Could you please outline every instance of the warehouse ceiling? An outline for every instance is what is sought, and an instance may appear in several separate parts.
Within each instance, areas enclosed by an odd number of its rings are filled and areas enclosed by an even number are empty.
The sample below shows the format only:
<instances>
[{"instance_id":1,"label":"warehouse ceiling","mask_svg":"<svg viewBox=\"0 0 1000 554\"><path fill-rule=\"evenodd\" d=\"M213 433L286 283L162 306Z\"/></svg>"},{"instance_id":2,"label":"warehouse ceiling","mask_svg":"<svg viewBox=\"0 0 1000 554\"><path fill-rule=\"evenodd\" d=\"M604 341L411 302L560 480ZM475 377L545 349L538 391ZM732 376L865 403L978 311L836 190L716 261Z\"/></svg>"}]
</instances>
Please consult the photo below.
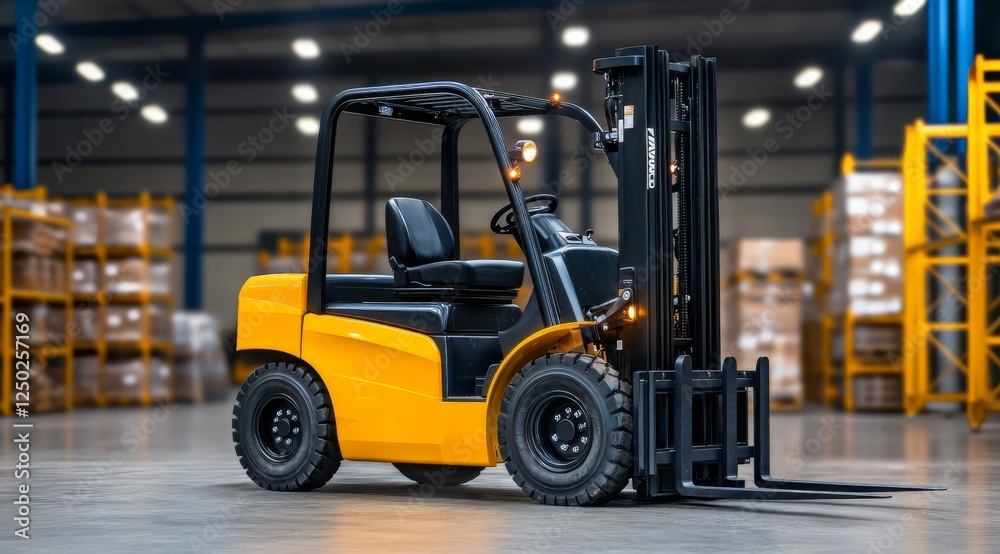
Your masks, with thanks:
<instances>
[{"instance_id":1,"label":"warehouse ceiling","mask_svg":"<svg viewBox=\"0 0 1000 554\"><path fill-rule=\"evenodd\" d=\"M114 98L110 85L120 80L136 82L152 65L170 74L170 81L150 95L169 112L171 122L158 131L161 138L184 118L184 79L196 75L187 57L190 37L204 35L210 130L221 128L223 120L246 126L289 100L293 83L312 82L322 99L356 84L443 79L502 81L504 88L527 94L547 94L551 74L571 69L582 85L565 96L598 112L603 89L598 79L587 75L591 59L612 55L615 47L654 42L683 58L700 51L719 58L719 115L720 165L723 176L768 134L741 124L744 115L761 105L773 111L773 121L802 104L810 92L792 85L797 74L809 65L822 68L824 87L837 92L831 109L825 109L781 151L781 159L754 176L740 192L813 194L836 174L839 156L853 145L853 63L858 59L874 60L875 155L898 156L902 125L924 114L927 8L906 19L893 19L894 0L671 0L648 2L598 0L526 1L411 0L401 2L358 0L53 0L60 10L40 28L66 45L62 55L39 54L40 120L72 127L66 118L96 118L105 114ZM888 23L884 33L868 44L855 44L849 38L859 21L875 17ZM75 66L82 60L93 60L108 75L101 85L83 80ZM322 55L302 60L292 52L291 43L302 36L316 40ZM566 47L561 35L570 26L590 29L589 41L580 47ZM0 0L0 31L12 31L14 0ZM124 149L88 161L88 167L127 163ZM0 49L0 75L12 79L12 48ZM288 136L288 149L303 153L294 159L306 168L310 162L308 151ZM179 153L159 147L165 160L179 161ZM995 33L979 33L982 43L1000 40ZM303 109L319 112L320 102Z\"/></svg>"},{"instance_id":2,"label":"warehouse ceiling","mask_svg":"<svg viewBox=\"0 0 1000 554\"><path fill-rule=\"evenodd\" d=\"M511 67L538 68L568 55L555 45L562 27L582 25L595 29L588 45L571 53L582 58L606 55L616 46L652 42L685 56L703 48L732 68L796 68L804 63L847 63L856 52L892 59L920 59L923 54L924 16L922 12L906 20L875 43L856 48L848 39L853 28L864 16L891 20L893 1L855 2L840 0L736 0L636 2L614 2L606 0L567 0L547 4L522 0L502 2L473 2L450 0L420 0L398 3L397 13L382 25L373 25L371 12L387 11L392 3L357 0L93 0L66 3L42 30L60 37L73 57L87 56L112 64L183 60L186 50L184 35L207 29L206 58L226 62L226 66L212 67L209 78L223 80L265 80L294 74L337 69L349 72L421 73L457 64L495 72ZM294 63L288 41L305 34L316 38L325 54L357 46L367 64L348 64L345 56L326 56L312 64ZM41 80L48 81L75 77L63 70L70 61L42 56ZM13 0L4 1L0 24L9 26L13 19ZM3 50L8 61L12 52Z\"/></svg>"}]
</instances>

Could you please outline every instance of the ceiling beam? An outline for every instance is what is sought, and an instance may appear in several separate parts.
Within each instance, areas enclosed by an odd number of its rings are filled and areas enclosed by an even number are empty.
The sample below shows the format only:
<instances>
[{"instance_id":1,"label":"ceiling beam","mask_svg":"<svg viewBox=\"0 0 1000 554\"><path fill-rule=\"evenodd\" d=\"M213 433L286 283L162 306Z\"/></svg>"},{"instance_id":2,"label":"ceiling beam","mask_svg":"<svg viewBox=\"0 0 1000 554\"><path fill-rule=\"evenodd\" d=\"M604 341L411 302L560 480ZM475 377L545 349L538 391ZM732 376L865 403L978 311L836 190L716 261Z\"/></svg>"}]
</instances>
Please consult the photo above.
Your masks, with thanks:
<instances>
[{"instance_id":1,"label":"ceiling beam","mask_svg":"<svg viewBox=\"0 0 1000 554\"><path fill-rule=\"evenodd\" d=\"M454 50L365 52L351 64L335 54L305 63L296 63L285 54L265 57L239 58L217 58L207 60L209 82L281 82L296 79L350 78L365 79L380 79L390 75L397 80L439 78L453 78L457 75L510 75L543 74L545 63L534 46L501 51L482 49L458 51ZM808 64L832 66L843 61L847 55L846 45L804 45L793 48L766 46L733 49L719 48L710 53L719 59L721 69L759 70L796 69ZM148 62L107 60L99 63L111 79L141 79L149 66L159 65L161 70L169 73L168 81L181 81L187 78L188 66L184 59L168 59ZM43 84L68 84L81 82L74 69L74 62L49 59L38 65L39 82ZM923 61L922 45L900 42L883 44L873 56L872 60L894 60ZM603 44L587 49L598 56L612 54L616 45ZM583 64L577 69L582 73L589 71L589 57L582 54L575 57ZM12 69L9 63L0 63L0 72Z\"/></svg>"}]
</instances>

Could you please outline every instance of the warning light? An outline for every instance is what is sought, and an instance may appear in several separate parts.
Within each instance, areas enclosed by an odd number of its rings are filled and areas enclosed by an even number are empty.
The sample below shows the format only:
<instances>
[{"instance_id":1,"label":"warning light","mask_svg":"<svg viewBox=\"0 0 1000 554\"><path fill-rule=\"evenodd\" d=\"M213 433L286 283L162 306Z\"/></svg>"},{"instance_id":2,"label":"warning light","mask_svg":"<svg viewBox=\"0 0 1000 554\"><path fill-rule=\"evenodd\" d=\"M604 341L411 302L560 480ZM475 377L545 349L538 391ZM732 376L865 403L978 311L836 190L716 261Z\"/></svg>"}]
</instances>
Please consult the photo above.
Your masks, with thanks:
<instances>
[{"instance_id":1,"label":"warning light","mask_svg":"<svg viewBox=\"0 0 1000 554\"><path fill-rule=\"evenodd\" d=\"M561 100L561 95L557 92L553 92L550 97L550 103L552 107L556 107L560 104Z\"/></svg>"},{"instance_id":2,"label":"warning light","mask_svg":"<svg viewBox=\"0 0 1000 554\"><path fill-rule=\"evenodd\" d=\"M515 143L514 149L508 154L512 161L523 161L529 163L533 162L537 158L538 150L537 146L534 141L528 140L520 140Z\"/></svg>"},{"instance_id":3,"label":"warning light","mask_svg":"<svg viewBox=\"0 0 1000 554\"><path fill-rule=\"evenodd\" d=\"M521 176L521 171L518 166L513 166L506 172L511 181L517 182Z\"/></svg>"}]
</instances>

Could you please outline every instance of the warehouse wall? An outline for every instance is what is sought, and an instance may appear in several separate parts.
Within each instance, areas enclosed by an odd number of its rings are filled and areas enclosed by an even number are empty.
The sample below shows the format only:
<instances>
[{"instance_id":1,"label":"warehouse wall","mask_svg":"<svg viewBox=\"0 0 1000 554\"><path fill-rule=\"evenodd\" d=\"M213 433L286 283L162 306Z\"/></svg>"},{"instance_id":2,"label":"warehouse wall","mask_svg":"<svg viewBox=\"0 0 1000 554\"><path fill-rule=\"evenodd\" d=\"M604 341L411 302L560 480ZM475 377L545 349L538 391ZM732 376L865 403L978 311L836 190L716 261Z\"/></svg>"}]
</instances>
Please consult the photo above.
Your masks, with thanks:
<instances>
[{"instance_id":1,"label":"warehouse wall","mask_svg":"<svg viewBox=\"0 0 1000 554\"><path fill-rule=\"evenodd\" d=\"M248 162L245 141L270 123L274 110L318 115L322 103L304 107L291 99L289 83L211 84L208 89L207 170L218 175L232 159L239 163L239 172L205 210L205 308L232 324L238 287L256 269L257 235L263 230L307 228L315 138L304 136L292 126L275 134L274 140ZM780 71L726 71L724 64L719 77L719 122L722 243L741 237L807 237L811 202L817 190L832 180L839 153L834 151L835 98L827 99L789 134L790 126L775 127L775 122L805 105L811 93L791 86L792 73ZM183 188L184 128L184 84L168 77L148 95L170 111L170 121L157 127L132 111L123 120L106 85L77 84L42 87L39 97L39 179L56 194L87 195L103 190L111 194L135 194L145 189L157 194L181 195ZM876 66L875 148L885 156L900 151L903 124L923 114L921 64L885 62ZM380 152L376 168L378 199L375 209L377 227L381 230L383 203L390 195L437 188L437 154L393 192L386 182L386 173L398 170L398 155L406 156L416 148L414 140L429 137L430 128L403 129L401 124L380 123L377 128ZM463 191L496 191L496 198L478 198L462 203L463 228L471 233L485 231L489 216L505 202L484 135L470 124L463 137L462 154L468 156L461 175ZM364 182L362 127L355 121L341 127L335 183L338 190L360 192ZM595 165L594 227L600 240L613 245L618 222L613 175L603 162ZM454 79L532 94L546 93L536 78L522 75L450 75ZM363 231L365 207L360 195L336 202L332 219L337 231ZM561 213L571 226L579 228L578 172L570 166ZM52 164L66 161L67 147L78 151L85 132L101 140L74 170L58 175ZM747 129L740 123L744 111L757 104L772 107L773 122L760 129ZM581 143L580 131L568 122L561 124L563 159L568 160ZM343 88L365 84L340 78L313 83L325 99ZM540 192L542 167L530 167L522 180L527 192ZM602 81L581 70L581 83L591 85L590 98L600 101L604 93ZM104 117L110 117L116 127L109 134L93 134ZM763 161L758 150L771 138L780 146ZM177 291L181 290L182 258L175 258ZM512 143L518 135L512 124L505 124L505 136ZM851 99L845 99L845 117L853 122ZM828 72L823 91L832 91L834 75ZM852 145L853 123L847 128L848 148ZM602 119L600 105L595 102L589 107ZM571 101L583 94L575 90L565 95ZM845 90L851 90L849 70L846 74Z\"/></svg>"}]
</instances>

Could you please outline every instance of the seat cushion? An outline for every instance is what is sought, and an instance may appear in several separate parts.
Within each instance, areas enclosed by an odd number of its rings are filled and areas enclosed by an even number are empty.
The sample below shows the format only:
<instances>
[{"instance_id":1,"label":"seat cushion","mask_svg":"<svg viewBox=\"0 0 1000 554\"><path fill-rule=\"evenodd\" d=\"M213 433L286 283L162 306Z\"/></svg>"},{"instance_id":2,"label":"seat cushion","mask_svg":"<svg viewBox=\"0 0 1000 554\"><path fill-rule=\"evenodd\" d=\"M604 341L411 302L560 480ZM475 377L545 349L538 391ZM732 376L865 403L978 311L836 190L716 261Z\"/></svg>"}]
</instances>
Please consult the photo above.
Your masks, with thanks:
<instances>
[{"instance_id":1,"label":"seat cushion","mask_svg":"<svg viewBox=\"0 0 1000 554\"><path fill-rule=\"evenodd\" d=\"M520 287L523 281L524 263L507 260L450 260L430 263L406 269L407 282L412 283L443 287L466 288L487 288L514 289Z\"/></svg>"},{"instance_id":2,"label":"seat cushion","mask_svg":"<svg viewBox=\"0 0 1000 554\"><path fill-rule=\"evenodd\" d=\"M326 293L326 302L390 302L395 301L393 276L389 275L365 274L327 274L325 279Z\"/></svg>"}]
</instances>

